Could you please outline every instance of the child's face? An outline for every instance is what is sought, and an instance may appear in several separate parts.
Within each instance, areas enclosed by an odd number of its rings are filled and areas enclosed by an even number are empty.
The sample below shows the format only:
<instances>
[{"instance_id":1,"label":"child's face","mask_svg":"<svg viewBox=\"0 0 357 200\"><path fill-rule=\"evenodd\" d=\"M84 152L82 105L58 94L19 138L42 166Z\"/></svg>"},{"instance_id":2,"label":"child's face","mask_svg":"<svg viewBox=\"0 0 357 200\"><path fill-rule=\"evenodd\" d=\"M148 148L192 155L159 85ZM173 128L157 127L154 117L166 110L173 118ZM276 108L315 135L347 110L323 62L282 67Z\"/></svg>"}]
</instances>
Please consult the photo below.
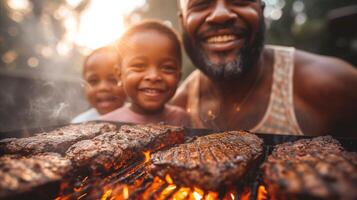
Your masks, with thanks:
<instances>
[{"instance_id":1,"label":"child's face","mask_svg":"<svg viewBox=\"0 0 357 200\"><path fill-rule=\"evenodd\" d=\"M122 62L119 75L126 93L131 100L133 109L137 112L142 113L152 113L159 112L175 93L181 74L181 64L174 47L174 43L166 36L156 31L150 30L133 34L126 42L125 52L122 52Z\"/></svg>"},{"instance_id":2,"label":"child's face","mask_svg":"<svg viewBox=\"0 0 357 200\"><path fill-rule=\"evenodd\" d=\"M114 71L114 68L117 63L117 57L115 53L107 51L101 51L96 53L89 57L85 65L84 78L87 84L85 86L85 90L89 103L102 115L112 111L122 106L125 100L125 94L122 87L118 87Z\"/></svg>"}]
</instances>

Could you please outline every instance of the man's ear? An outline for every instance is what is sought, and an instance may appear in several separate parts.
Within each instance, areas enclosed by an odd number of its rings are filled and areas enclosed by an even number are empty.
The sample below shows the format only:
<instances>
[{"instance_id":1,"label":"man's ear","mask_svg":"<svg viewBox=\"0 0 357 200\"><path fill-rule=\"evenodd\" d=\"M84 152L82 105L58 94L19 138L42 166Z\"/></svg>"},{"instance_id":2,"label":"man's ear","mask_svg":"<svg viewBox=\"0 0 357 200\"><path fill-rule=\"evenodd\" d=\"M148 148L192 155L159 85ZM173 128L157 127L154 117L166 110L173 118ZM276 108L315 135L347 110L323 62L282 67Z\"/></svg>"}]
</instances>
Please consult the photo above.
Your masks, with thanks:
<instances>
[{"instance_id":1,"label":"man's ear","mask_svg":"<svg viewBox=\"0 0 357 200\"><path fill-rule=\"evenodd\" d=\"M179 31L182 32L183 32L184 28L184 23L182 11L179 11L178 14L177 13L179 20L178 18L179 22L178 25L179 23Z\"/></svg>"},{"instance_id":2,"label":"man's ear","mask_svg":"<svg viewBox=\"0 0 357 200\"><path fill-rule=\"evenodd\" d=\"M264 11L264 10L266 6L266 5L265 1L261 0L261 7L263 11Z\"/></svg>"}]
</instances>

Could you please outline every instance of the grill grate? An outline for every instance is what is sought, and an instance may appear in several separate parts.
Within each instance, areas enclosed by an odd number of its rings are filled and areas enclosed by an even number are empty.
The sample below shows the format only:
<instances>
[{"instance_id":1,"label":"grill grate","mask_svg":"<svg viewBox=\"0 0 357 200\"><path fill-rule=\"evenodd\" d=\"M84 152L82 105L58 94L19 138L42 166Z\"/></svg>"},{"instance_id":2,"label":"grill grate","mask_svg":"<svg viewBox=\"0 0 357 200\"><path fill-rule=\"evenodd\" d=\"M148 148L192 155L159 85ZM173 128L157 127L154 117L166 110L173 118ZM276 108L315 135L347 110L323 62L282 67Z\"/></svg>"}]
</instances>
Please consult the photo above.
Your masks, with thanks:
<instances>
[{"instance_id":1,"label":"grill grate","mask_svg":"<svg viewBox=\"0 0 357 200\"><path fill-rule=\"evenodd\" d=\"M25 193L12 195L11 199L49 199L48 196L43 196L43 192L50 193L50 197L62 196L56 200L67 199L110 199L111 195L118 191L127 196L125 199L140 199L144 194L147 195L147 199L155 199L171 185L163 180L158 187L154 186L156 177L149 175L145 169L147 163L140 159L133 164L110 174L89 177L85 176L78 176L70 175L65 179L60 182L52 182L37 188L34 188L30 191ZM235 186L233 196L235 200L241 199L248 200L254 200L258 199L258 191L260 186L263 185L262 176L258 167L250 178L250 185L244 189L239 185ZM294 141L306 138L313 138L308 136L277 135L265 134L256 134L264 140L264 153L261 160L261 163L265 161L272 151L275 145L286 142ZM346 150L357 152L357 139L343 138L336 138ZM185 129L188 136L188 140L193 137L205 135L219 131L204 129ZM175 187L168 191L163 199L171 199L180 189L180 187ZM222 199L226 198L227 194L230 190L223 187L218 193L218 199ZM210 195L206 190L202 197L204 199ZM49 131L59 126L40 129ZM245 194L246 190L250 192L249 199ZM28 132L35 133L37 129ZM24 131L18 131L19 136ZM115 123L120 126L124 123ZM126 194L125 190L131 190ZM16 134L16 132L10 132L12 134ZM149 191L149 195L144 193Z\"/></svg>"}]
</instances>

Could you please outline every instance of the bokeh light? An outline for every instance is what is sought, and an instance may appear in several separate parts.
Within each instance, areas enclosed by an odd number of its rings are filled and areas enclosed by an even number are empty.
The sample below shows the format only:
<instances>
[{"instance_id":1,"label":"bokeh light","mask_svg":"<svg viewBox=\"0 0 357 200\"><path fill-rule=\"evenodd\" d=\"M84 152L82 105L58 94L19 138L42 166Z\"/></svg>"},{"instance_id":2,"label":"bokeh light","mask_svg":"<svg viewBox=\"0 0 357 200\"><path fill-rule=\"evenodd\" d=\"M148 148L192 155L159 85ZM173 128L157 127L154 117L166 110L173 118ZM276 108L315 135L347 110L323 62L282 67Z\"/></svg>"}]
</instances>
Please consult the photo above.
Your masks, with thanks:
<instances>
[{"instance_id":1,"label":"bokeh light","mask_svg":"<svg viewBox=\"0 0 357 200\"><path fill-rule=\"evenodd\" d=\"M68 29L68 32L77 32L72 35L76 44L80 46L85 47L92 49L100 47L108 44L116 40L123 32L125 30L124 17L126 15L136 8L145 4L145 0L132 0L128 1L116 0L92 0L88 8L84 11L80 17L79 25L77 31L73 26Z\"/></svg>"}]
</instances>

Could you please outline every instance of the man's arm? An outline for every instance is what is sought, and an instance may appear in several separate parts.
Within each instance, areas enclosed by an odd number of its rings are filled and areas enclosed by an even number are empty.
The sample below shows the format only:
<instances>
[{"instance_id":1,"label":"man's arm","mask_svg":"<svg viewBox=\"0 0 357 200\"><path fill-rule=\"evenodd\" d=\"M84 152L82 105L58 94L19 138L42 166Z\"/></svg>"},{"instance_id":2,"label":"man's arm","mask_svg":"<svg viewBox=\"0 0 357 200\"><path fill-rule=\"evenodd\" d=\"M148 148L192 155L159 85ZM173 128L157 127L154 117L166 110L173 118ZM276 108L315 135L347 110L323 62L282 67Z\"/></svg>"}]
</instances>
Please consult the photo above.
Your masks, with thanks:
<instances>
[{"instance_id":1,"label":"man's arm","mask_svg":"<svg viewBox=\"0 0 357 200\"><path fill-rule=\"evenodd\" d=\"M357 137L357 70L351 65L339 59L330 57L316 55L299 51L296 54L296 75L294 80L296 92L300 103L300 107L302 111L306 111L305 114L306 120L300 118L300 122L302 121L302 128L306 131L316 131L322 134L331 134L339 136L350 136ZM312 126L318 126L316 129Z\"/></svg>"}]
</instances>

